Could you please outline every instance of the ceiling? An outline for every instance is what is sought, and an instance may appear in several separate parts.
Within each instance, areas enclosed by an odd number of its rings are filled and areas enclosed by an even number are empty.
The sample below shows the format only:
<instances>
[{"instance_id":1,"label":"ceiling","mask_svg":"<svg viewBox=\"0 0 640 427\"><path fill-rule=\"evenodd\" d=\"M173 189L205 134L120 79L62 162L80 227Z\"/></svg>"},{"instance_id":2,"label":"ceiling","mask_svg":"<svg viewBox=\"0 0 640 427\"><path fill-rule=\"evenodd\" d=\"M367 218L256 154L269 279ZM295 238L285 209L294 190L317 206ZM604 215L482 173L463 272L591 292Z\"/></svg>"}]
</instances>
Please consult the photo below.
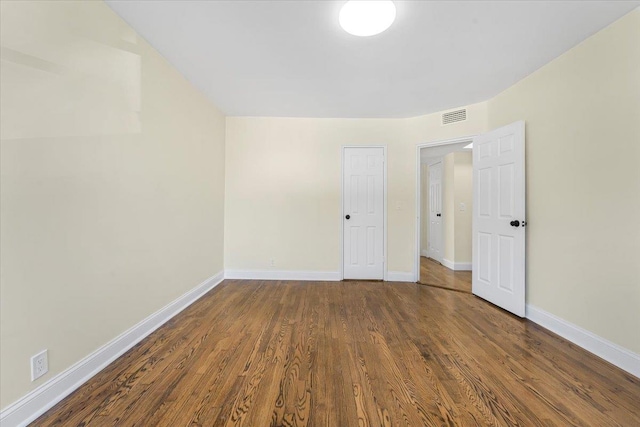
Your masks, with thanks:
<instances>
[{"instance_id":1,"label":"ceiling","mask_svg":"<svg viewBox=\"0 0 640 427\"><path fill-rule=\"evenodd\" d=\"M107 0L107 4L135 29L196 87L229 116L337 117L410 117L487 100L526 76L639 5L639 1L437 1L396 1L397 19L387 31L375 36L362 38L349 35L338 26L338 14L343 1L124 1Z\"/></svg>"}]
</instances>

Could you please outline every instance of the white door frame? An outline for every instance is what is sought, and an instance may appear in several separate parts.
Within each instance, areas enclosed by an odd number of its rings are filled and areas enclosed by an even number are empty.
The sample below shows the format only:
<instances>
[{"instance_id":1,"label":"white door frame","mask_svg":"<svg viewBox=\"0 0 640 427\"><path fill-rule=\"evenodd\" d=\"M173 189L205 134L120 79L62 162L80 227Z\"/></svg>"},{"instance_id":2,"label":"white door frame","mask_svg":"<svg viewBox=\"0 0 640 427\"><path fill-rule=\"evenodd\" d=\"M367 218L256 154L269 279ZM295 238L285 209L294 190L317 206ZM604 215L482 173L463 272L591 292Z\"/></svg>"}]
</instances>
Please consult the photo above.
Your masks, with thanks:
<instances>
[{"instance_id":1,"label":"white door frame","mask_svg":"<svg viewBox=\"0 0 640 427\"><path fill-rule=\"evenodd\" d=\"M421 232L421 205L422 201L421 196L421 183L420 179L421 173L421 149L454 144L459 144L465 142L472 143L474 138L478 135L471 135L467 136L419 144L416 147L416 218L417 220L415 246L415 254L413 275L415 283L420 281L420 254ZM385 185L386 183L386 168L385 170ZM385 235L385 246L386 244L386 233ZM385 211L385 221L386 219L386 209ZM385 281L386 279L386 269L385 271Z\"/></svg>"},{"instance_id":2,"label":"white door frame","mask_svg":"<svg viewBox=\"0 0 640 427\"><path fill-rule=\"evenodd\" d=\"M340 232L340 279L344 281L344 218L345 214L344 209L344 156L346 148L383 148L383 204L384 208L383 213L383 272L383 280L388 281L387 242L387 156L387 145L343 145L340 150L341 162L341 190L340 195L341 199Z\"/></svg>"}]
</instances>

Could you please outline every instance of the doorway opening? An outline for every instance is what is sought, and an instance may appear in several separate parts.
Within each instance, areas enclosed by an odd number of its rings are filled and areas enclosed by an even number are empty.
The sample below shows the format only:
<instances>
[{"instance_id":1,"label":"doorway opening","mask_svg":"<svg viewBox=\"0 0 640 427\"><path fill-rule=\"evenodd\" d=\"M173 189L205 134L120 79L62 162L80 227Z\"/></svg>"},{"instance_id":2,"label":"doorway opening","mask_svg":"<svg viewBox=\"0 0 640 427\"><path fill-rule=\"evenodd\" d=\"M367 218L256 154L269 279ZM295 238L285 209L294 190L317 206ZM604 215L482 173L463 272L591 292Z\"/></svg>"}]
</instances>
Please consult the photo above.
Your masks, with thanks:
<instances>
[{"instance_id":1,"label":"doorway opening","mask_svg":"<svg viewBox=\"0 0 640 427\"><path fill-rule=\"evenodd\" d=\"M472 235L473 173L472 138L464 138L460 140L447 141L436 146L419 147L419 183L418 188L420 204L419 227L419 265L417 279L419 283L467 293L472 292Z\"/></svg>"}]
</instances>

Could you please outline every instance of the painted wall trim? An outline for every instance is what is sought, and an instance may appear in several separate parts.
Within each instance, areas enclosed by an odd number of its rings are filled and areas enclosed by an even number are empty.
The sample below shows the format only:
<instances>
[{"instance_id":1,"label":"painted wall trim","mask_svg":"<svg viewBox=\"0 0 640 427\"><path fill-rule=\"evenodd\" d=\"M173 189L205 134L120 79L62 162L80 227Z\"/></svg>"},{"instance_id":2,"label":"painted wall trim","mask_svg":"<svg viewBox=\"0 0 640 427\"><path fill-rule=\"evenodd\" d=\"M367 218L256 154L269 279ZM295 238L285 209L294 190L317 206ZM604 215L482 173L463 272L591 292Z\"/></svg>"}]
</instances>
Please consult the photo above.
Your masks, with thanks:
<instances>
[{"instance_id":1,"label":"painted wall trim","mask_svg":"<svg viewBox=\"0 0 640 427\"><path fill-rule=\"evenodd\" d=\"M415 283L414 276L415 275L411 272L407 272L389 271L387 277L387 281L398 282L411 282Z\"/></svg>"},{"instance_id":2,"label":"painted wall trim","mask_svg":"<svg viewBox=\"0 0 640 427\"><path fill-rule=\"evenodd\" d=\"M526 318L568 340L625 371L639 378L640 378L640 355L607 340L589 331L571 323L559 317L534 306L526 304Z\"/></svg>"},{"instance_id":3,"label":"painted wall trim","mask_svg":"<svg viewBox=\"0 0 640 427\"><path fill-rule=\"evenodd\" d=\"M167 305L146 318L62 372L52 378L7 407L0 411L0 427L26 426L75 390L139 342L224 280L224 272L219 272Z\"/></svg>"},{"instance_id":4,"label":"painted wall trim","mask_svg":"<svg viewBox=\"0 0 640 427\"><path fill-rule=\"evenodd\" d=\"M472 263L468 262L470 263L456 262L458 263L454 263L454 270L457 271L472 271Z\"/></svg>"},{"instance_id":5,"label":"painted wall trim","mask_svg":"<svg viewBox=\"0 0 640 427\"><path fill-rule=\"evenodd\" d=\"M250 280L288 280L311 281L342 281L342 274L339 270L334 272L326 271L280 270L225 270L225 279ZM412 272L407 272L387 271L387 281L404 282L414 282Z\"/></svg>"},{"instance_id":6,"label":"painted wall trim","mask_svg":"<svg viewBox=\"0 0 640 427\"><path fill-rule=\"evenodd\" d=\"M423 257L427 257L427 258L429 257L429 253L427 249L421 249L420 254Z\"/></svg>"},{"instance_id":7,"label":"painted wall trim","mask_svg":"<svg viewBox=\"0 0 640 427\"><path fill-rule=\"evenodd\" d=\"M1 427L26 426L75 390L139 342L217 285L224 279L301 280L339 281L341 272L294 271L227 270L218 273L132 327L64 371L49 380L0 412L0 423ZM535 306L526 304L526 318L555 333L633 375L640 378L640 355L607 340L593 333ZM388 281L413 282L413 274L409 272L388 271Z\"/></svg>"},{"instance_id":8,"label":"painted wall trim","mask_svg":"<svg viewBox=\"0 0 640 427\"><path fill-rule=\"evenodd\" d=\"M290 270L225 270L225 279L269 280L289 280L312 281L338 281L342 280L341 273L340 271L312 271Z\"/></svg>"},{"instance_id":9,"label":"painted wall trim","mask_svg":"<svg viewBox=\"0 0 640 427\"><path fill-rule=\"evenodd\" d=\"M456 263L452 261L445 258L443 258L442 265L452 270L459 271L471 271L472 269L472 263Z\"/></svg>"}]
</instances>

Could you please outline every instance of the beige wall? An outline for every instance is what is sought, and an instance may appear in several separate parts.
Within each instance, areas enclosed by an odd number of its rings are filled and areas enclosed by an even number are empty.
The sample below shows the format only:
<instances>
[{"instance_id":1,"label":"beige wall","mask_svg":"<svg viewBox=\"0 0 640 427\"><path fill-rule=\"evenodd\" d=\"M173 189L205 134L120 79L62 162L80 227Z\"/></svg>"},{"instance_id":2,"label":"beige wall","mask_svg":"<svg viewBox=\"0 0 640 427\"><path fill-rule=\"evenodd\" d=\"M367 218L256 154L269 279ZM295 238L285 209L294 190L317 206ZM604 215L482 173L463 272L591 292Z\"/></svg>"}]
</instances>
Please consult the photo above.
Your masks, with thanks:
<instances>
[{"instance_id":1,"label":"beige wall","mask_svg":"<svg viewBox=\"0 0 640 427\"><path fill-rule=\"evenodd\" d=\"M494 128L522 119L526 120L527 196L527 268L527 302L640 354L640 202L640 10L636 9L490 101L489 106L490 127Z\"/></svg>"},{"instance_id":2,"label":"beige wall","mask_svg":"<svg viewBox=\"0 0 640 427\"><path fill-rule=\"evenodd\" d=\"M473 176L472 159L472 151L460 151L454 153L454 166L453 170L454 192L454 262L470 264L472 260L472 180ZM465 206L465 211L460 210L462 202Z\"/></svg>"},{"instance_id":3,"label":"beige wall","mask_svg":"<svg viewBox=\"0 0 640 427\"><path fill-rule=\"evenodd\" d=\"M224 117L156 52L102 2L0 2L2 51L1 76L1 283L0 332L1 336L0 407L4 407L224 268L223 264ZM49 351L50 373L31 383L28 358L46 347Z\"/></svg>"},{"instance_id":4,"label":"beige wall","mask_svg":"<svg viewBox=\"0 0 640 427\"><path fill-rule=\"evenodd\" d=\"M486 104L476 104L469 107L469 121L441 127L439 113L410 119L329 119L228 117L226 141L225 268L233 270L286 270L339 272L340 268L341 186L341 145L384 144L388 146L388 270L412 273L415 260L416 218L415 212L416 170L416 144L478 133L486 131ZM276 266L269 267L272 257Z\"/></svg>"}]
</instances>

